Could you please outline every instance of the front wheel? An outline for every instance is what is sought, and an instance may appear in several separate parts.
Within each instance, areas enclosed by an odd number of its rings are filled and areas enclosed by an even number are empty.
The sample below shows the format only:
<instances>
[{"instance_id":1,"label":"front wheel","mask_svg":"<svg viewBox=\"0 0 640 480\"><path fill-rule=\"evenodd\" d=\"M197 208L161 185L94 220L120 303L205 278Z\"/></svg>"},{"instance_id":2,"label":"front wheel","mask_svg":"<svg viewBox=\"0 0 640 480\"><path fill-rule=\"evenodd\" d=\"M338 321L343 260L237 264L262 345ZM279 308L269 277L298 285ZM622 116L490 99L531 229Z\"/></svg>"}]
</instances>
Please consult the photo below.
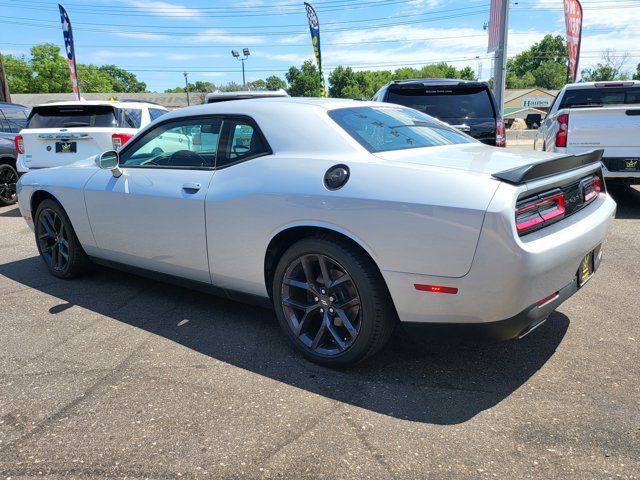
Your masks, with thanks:
<instances>
[{"instance_id":1,"label":"front wheel","mask_svg":"<svg viewBox=\"0 0 640 480\"><path fill-rule=\"evenodd\" d=\"M13 204L17 201L16 188L16 184L18 180L18 175L15 169L11 165L5 164L0 164L0 206L8 206Z\"/></svg>"},{"instance_id":2,"label":"front wheel","mask_svg":"<svg viewBox=\"0 0 640 480\"><path fill-rule=\"evenodd\" d=\"M37 209L34 219L36 243L41 257L48 268L51 274L59 278L71 278L90 270L91 263L79 242L69 219L61 205L53 200L48 199L41 202Z\"/></svg>"},{"instance_id":3,"label":"front wheel","mask_svg":"<svg viewBox=\"0 0 640 480\"><path fill-rule=\"evenodd\" d=\"M368 256L339 239L305 239L291 246L283 255L279 262L274 276L273 299L279 323L296 348L309 360L330 367L342 367L352 365L374 354L386 344L394 328L396 316L388 291L378 270Z\"/></svg>"}]
</instances>

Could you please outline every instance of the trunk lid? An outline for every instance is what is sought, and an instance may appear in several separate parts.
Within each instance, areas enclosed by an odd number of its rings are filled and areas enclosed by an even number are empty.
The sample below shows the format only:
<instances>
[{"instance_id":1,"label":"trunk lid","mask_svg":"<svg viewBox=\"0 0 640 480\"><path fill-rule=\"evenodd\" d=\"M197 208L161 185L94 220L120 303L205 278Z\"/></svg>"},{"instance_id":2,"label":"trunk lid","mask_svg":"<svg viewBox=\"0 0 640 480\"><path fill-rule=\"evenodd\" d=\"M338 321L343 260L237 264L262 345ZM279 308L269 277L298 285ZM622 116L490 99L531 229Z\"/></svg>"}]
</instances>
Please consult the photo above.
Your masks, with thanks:
<instances>
[{"instance_id":1,"label":"trunk lid","mask_svg":"<svg viewBox=\"0 0 640 480\"><path fill-rule=\"evenodd\" d=\"M541 163L565 156L564 154L525 150L497 148L489 148L485 145L473 142L473 143L380 152L374 153L377 157L385 160L411 164L457 169L475 173L492 175L499 172L529 165Z\"/></svg>"}]
</instances>

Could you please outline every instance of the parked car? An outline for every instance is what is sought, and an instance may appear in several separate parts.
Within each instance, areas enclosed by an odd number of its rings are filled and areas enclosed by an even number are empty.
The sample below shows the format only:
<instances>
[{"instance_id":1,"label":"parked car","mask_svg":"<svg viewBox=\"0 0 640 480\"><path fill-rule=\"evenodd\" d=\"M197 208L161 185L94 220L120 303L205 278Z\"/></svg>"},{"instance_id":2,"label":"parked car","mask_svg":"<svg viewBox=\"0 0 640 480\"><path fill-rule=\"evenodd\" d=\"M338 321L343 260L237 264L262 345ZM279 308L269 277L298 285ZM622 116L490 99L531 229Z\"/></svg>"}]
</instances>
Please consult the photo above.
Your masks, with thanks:
<instances>
[{"instance_id":1,"label":"parked car","mask_svg":"<svg viewBox=\"0 0 640 480\"><path fill-rule=\"evenodd\" d=\"M614 82L591 82L566 85L559 93L536 136L534 148L541 150L561 153L578 154L595 148L603 149L604 177L612 183L640 184L640 81L616 81Z\"/></svg>"},{"instance_id":2,"label":"parked car","mask_svg":"<svg viewBox=\"0 0 640 480\"><path fill-rule=\"evenodd\" d=\"M25 106L11 103L0 102L0 206L7 206L16 202L16 183L18 179L18 174L16 170L16 155L14 143L14 138L18 133L26 124L29 109Z\"/></svg>"},{"instance_id":3,"label":"parked car","mask_svg":"<svg viewBox=\"0 0 640 480\"><path fill-rule=\"evenodd\" d=\"M34 107L29 115L27 125L16 138L17 163L18 171L23 173L35 169L65 165L111 149L118 149L143 127L169 111L165 107L153 104L132 101L120 102L98 101L67 101L46 104Z\"/></svg>"},{"instance_id":4,"label":"parked car","mask_svg":"<svg viewBox=\"0 0 640 480\"><path fill-rule=\"evenodd\" d=\"M453 79L420 79L418 80L393 81L381 88L373 97L373 101L389 102L413 108L441 120L488 145L506 147L505 124L498 114L498 110L494 96L487 82L468 81Z\"/></svg>"},{"instance_id":5,"label":"parked car","mask_svg":"<svg viewBox=\"0 0 640 480\"><path fill-rule=\"evenodd\" d=\"M65 279L81 274L95 262L205 288L231 298L248 298L274 307L279 323L290 340L308 359L329 366L346 366L372 355L385 344L399 319L408 330L430 324L477 325L504 339L523 336L542 323L554 309L586 283L601 262L601 247L616 207L603 185L599 151L576 156L491 148L418 111L397 105L347 100L280 98L209 104L176 110L141 131L118 152L110 151L64 168L33 170L21 178L18 186L20 211L34 232L40 255L52 275ZM193 137L205 134L219 137L205 148L176 148L158 154L155 148L167 132L181 132L187 127Z\"/></svg>"},{"instance_id":6,"label":"parked car","mask_svg":"<svg viewBox=\"0 0 640 480\"><path fill-rule=\"evenodd\" d=\"M215 103L234 100L261 98L289 97L286 91L282 89L274 91L263 90L222 92L218 91L209 93L205 95L205 103Z\"/></svg>"}]
</instances>

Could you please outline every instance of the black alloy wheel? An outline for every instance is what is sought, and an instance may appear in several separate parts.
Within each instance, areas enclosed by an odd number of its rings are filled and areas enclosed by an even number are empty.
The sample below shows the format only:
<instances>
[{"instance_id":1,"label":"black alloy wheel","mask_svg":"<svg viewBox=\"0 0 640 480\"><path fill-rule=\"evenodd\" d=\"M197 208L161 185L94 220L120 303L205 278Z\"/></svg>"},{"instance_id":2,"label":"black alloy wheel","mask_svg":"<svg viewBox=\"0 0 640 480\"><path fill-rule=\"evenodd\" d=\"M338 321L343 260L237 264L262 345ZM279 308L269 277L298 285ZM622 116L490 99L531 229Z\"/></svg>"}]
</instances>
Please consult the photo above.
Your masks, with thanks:
<instances>
[{"instance_id":1,"label":"black alloy wheel","mask_svg":"<svg viewBox=\"0 0 640 480\"><path fill-rule=\"evenodd\" d=\"M11 165L3 164L0 167L0 206L7 206L16 202L16 184L18 180L18 175L14 168Z\"/></svg>"},{"instance_id":2,"label":"black alloy wheel","mask_svg":"<svg viewBox=\"0 0 640 480\"><path fill-rule=\"evenodd\" d=\"M69 240L68 233L65 229L65 223L60 215L51 208L45 208L40 213L37 220L36 231L37 239L40 252L47 265L52 271L63 272L67 269L70 260L69 251Z\"/></svg>"},{"instance_id":3,"label":"black alloy wheel","mask_svg":"<svg viewBox=\"0 0 640 480\"><path fill-rule=\"evenodd\" d=\"M332 356L343 352L352 346L359 334L361 323L361 300L353 279L337 261L322 253L312 255L303 255L290 264L286 271L282 287L282 305L290 327L302 343L316 353L325 356Z\"/></svg>"},{"instance_id":4,"label":"black alloy wheel","mask_svg":"<svg viewBox=\"0 0 640 480\"><path fill-rule=\"evenodd\" d=\"M280 256L273 278L273 302L280 325L298 351L311 361L327 367L347 367L364 360L378 351L386 344L397 322L397 314L383 278L373 260L363 251L346 240L338 237L328 236L321 238L306 238L292 245Z\"/></svg>"}]
</instances>

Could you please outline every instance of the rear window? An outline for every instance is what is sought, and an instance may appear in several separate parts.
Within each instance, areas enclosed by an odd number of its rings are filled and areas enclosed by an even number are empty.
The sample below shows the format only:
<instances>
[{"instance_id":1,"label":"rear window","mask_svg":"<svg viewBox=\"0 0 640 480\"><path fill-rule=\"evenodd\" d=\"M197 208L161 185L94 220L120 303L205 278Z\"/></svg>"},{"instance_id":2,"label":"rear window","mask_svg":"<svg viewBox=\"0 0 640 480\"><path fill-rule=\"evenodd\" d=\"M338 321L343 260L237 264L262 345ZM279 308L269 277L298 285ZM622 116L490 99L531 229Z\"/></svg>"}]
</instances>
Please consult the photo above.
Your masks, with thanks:
<instances>
[{"instance_id":1,"label":"rear window","mask_svg":"<svg viewBox=\"0 0 640 480\"><path fill-rule=\"evenodd\" d=\"M471 143L473 139L417 111L405 108L383 107L357 107L329 111L329 116L342 128L370 152L378 152L454 144Z\"/></svg>"},{"instance_id":2,"label":"rear window","mask_svg":"<svg viewBox=\"0 0 640 480\"><path fill-rule=\"evenodd\" d=\"M570 89L566 91L559 107L560 108L569 108L583 106L621 105L626 104L640 104L640 87L626 88L604 87L601 88Z\"/></svg>"},{"instance_id":3,"label":"rear window","mask_svg":"<svg viewBox=\"0 0 640 480\"><path fill-rule=\"evenodd\" d=\"M113 106L103 105L70 105L68 106L47 106L35 107L32 111L28 124L28 128L61 128L84 127L117 127L118 124Z\"/></svg>"},{"instance_id":4,"label":"rear window","mask_svg":"<svg viewBox=\"0 0 640 480\"><path fill-rule=\"evenodd\" d=\"M387 102L403 105L441 119L458 118L494 118L495 114L487 87L480 86L476 87L437 87L415 88L389 88Z\"/></svg>"},{"instance_id":5,"label":"rear window","mask_svg":"<svg viewBox=\"0 0 640 480\"><path fill-rule=\"evenodd\" d=\"M20 109L5 109L0 112L0 117L5 117L0 119L2 123L2 130L8 133L17 133L24 128L26 128L27 118L24 110Z\"/></svg>"}]
</instances>

